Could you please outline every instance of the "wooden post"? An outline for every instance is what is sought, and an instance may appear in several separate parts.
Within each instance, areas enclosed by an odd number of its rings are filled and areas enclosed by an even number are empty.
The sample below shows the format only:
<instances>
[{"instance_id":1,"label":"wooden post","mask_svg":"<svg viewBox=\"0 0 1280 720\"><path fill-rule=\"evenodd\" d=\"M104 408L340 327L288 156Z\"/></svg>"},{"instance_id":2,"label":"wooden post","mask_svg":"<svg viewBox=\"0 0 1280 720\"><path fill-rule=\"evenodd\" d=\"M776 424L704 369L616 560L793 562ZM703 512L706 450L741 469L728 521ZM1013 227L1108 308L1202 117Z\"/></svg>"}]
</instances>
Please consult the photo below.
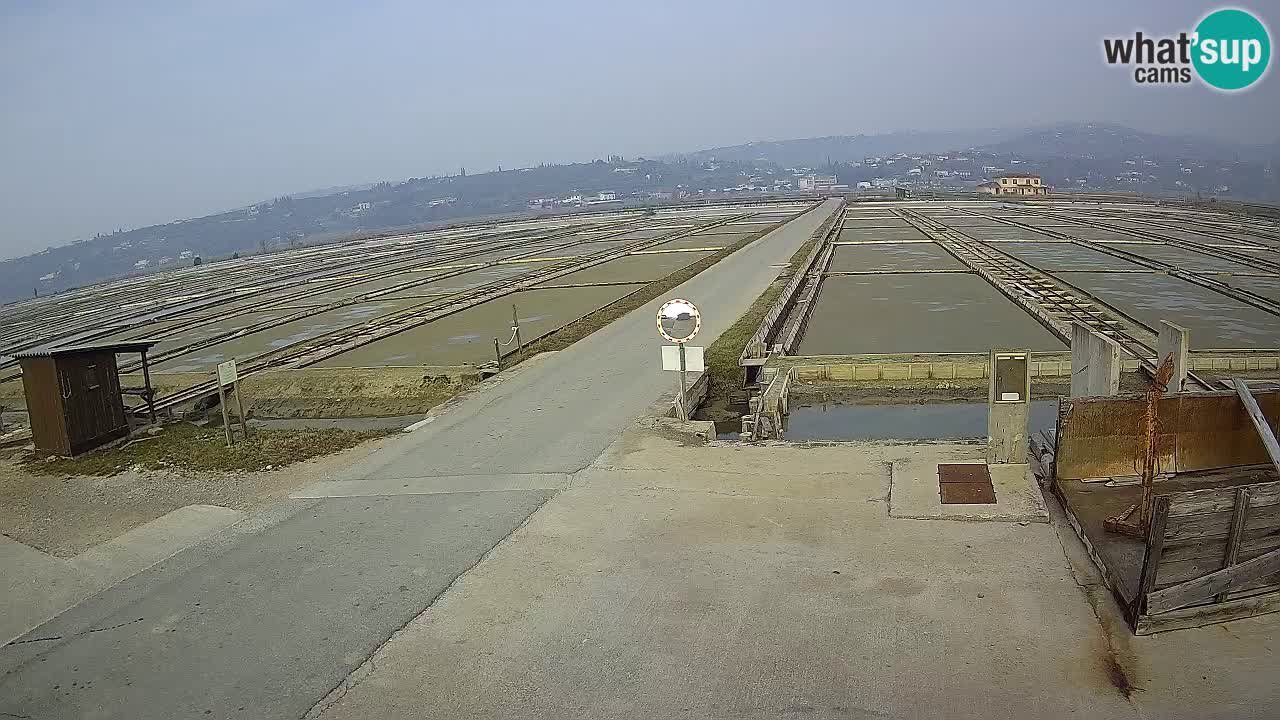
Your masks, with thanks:
<instances>
[{"instance_id":1,"label":"wooden post","mask_svg":"<svg viewBox=\"0 0 1280 720\"><path fill-rule=\"evenodd\" d=\"M227 447L231 447L233 443L227 407L227 400L225 390L220 377L218 379L218 386L221 410L224 423L224 430Z\"/></svg>"},{"instance_id":2,"label":"wooden post","mask_svg":"<svg viewBox=\"0 0 1280 720\"><path fill-rule=\"evenodd\" d=\"M499 340L496 336L493 340L494 342L495 358L496 364L499 370L501 369L501 357L500 344Z\"/></svg>"},{"instance_id":3,"label":"wooden post","mask_svg":"<svg viewBox=\"0 0 1280 720\"><path fill-rule=\"evenodd\" d=\"M1170 501L1168 496L1159 496L1154 499L1151 518L1146 537L1146 550L1141 571L1138 590L1134 599L1134 608L1132 621L1135 626L1137 619L1146 609L1146 597L1154 589L1157 571L1163 551Z\"/></svg>"},{"instance_id":4,"label":"wooden post","mask_svg":"<svg viewBox=\"0 0 1280 720\"><path fill-rule=\"evenodd\" d=\"M1247 521L1250 502L1250 493L1248 488L1238 488L1235 493L1235 500L1229 534L1227 539L1222 568L1224 569L1236 564L1245 525ZM1214 602L1222 602L1226 600L1228 593L1224 591L1214 596Z\"/></svg>"},{"instance_id":5,"label":"wooden post","mask_svg":"<svg viewBox=\"0 0 1280 720\"><path fill-rule=\"evenodd\" d=\"M1280 444L1277 440L1244 379L1238 378L1233 378L1232 382L1274 467L1280 472Z\"/></svg>"},{"instance_id":6,"label":"wooden post","mask_svg":"<svg viewBox=\"0 0 1280 720\"><path fill-rule=\"evenodd\" d=\"M247 440L249 436L247 425L247 421L243 405L241 393L239 389L239 383L238 378L233 385L233 390L237 403L243 438Z\"/></svg>"},{"instance_id":7,"label":"wooden post","mask_svg":"<svg viewBox=\"0 0 1280 720\"><path fill-rule=\"evenodd\" d=\"M145 395L144 398L147 404L152 425L157 422L154 404L154 395L149 374L149 366L147 356L147 348L141 349L141 359L144 382Z\"/></svg>"}]
</instances>

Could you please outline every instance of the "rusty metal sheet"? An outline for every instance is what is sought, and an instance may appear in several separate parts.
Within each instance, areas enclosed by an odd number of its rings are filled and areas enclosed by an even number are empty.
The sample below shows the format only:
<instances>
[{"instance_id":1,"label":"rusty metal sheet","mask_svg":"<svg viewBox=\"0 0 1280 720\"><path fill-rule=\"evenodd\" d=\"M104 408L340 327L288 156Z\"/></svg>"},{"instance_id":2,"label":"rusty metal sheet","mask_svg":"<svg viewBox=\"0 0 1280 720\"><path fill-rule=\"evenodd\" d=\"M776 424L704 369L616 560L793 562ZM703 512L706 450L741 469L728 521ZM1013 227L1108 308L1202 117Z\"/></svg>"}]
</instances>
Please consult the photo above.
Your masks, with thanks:
<instances>
[{"instance_id":1,"label":"rusty metal sheet","mask_svg":"<svg viewBox=\"0 0 1280 720\"><path fill-rule=\"evenodd\" d=\"M1269 457L1237 396L1182 398L1177 410L1178 437L1175 469L1180 472L1253 464L1268 463ZM1280 417L1280 394L1256 395L1263 412L1275 427L1275 419Z\"/></svg>"},{"instance_id":2,"label":"rusty metal sheet","mask_svg":"<svg viewBox=\"0 0 1280 720\"><path fill-rule=\"evenodd\" d=\"M958 482L963 483L982 483L991 484L991 477L989 467L984 463L972 463L968 464L938 464L938 471L939 483L946 483Z\"/></svg>"},{"instance_id":3,"label":"rusty metal sheet","mask_svg":"<svg viewBox=\"0 0 1280 720\"><path fill-rule=\"evenodd\" d=\"M992 485L989 481L985 483L979 482L942 482L940 486L941 504L994 504L996 499Z\"/></svg>"},{"instance_id":4,"label":"rusty metal sheet","mask_svg":"<svg viewBox=\"0 0 1280 720\"><path fill-rule=\"evenodd\" d=\"M1158 470L1163 473L1188 472L1268 462L1265 451L1234 392L1182 394L1163 398L1158 407L1159 423L1157 436ZM1059 479L1083 479L1138 474L1145 449L1145 401L1140 395L1106 398L1081 398L1065 401L1059 419L1055 465ZM1273 429L1280 420L1280 392L1254 394Z\"/></svg>"},{"instance_id":5,"label":"rusty metal sheet","mask_svg":"<svg viewBox=\"0 0 1280 720\"><path fill-rule=\"evenodd\" d=\"M1081 398L1064 402L1058 429L1058 447L1055 457L1058 478L1067 479L1095 478L1139 474L1146 445L1144 398L1131 397ZM1164 468L1172 465L1172 440L1158 432L1157 442L1162 451L1159 465Z\"/></svg>"}]
</instances>

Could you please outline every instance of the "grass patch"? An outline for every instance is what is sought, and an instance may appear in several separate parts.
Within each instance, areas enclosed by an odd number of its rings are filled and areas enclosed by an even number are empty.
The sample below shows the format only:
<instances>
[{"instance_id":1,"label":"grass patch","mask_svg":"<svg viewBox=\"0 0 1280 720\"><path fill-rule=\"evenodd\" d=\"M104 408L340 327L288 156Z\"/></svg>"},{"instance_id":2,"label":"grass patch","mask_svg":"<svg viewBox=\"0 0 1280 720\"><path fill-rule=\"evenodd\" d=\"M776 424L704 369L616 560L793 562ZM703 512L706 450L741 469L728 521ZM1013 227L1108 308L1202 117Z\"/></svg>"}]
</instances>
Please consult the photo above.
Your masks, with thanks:
<instances>
[{"instance_id":1,"label":"grass patch","mask_svg":"<svg viewBox=\"0 0 1280 720\"><path fill-rule=\"evenodd\" d=\"M817 230L792 256L788 266L757 298L746 312L708 347L705 354L706 372L710 375L708 393L703 407L727 407L732 393L739 390L742 384L742 370L738 363L744 349L757 330L771 306L779 297L801 263L826 235L839 212L826 220Z\"/></svg>"},{"instance_id":2,"label":"grass patch","mask_svg":"<svg viewBox=\"0 0 1280 720\"><path fill-rule=\"evenodd\" d=\"M661 296L737 251L743 248L786 223L790 219L781 221L753 234L747 236L717 252L663 278L647 284L634 292L576 320L553 332L525 346L523 358L531 357L542 352L562 350L646 303ZM504 357L504 367L508 360Z\"/></svg>"},{"instance_id":3,"label":"grass patch","mask_svg":"<svg viewBox=\"0 0 1280 720\"><path fill-rule=\"evenodd\" d=\"M76 475L109 476L130 468L195 472L224 471L257 471L280 468L298 462L348 449L367 440L385 436L395 431L354 431L338 429L253 430L247 441L241 440L228 449L222 428L200 428L187 422L166 426L154 436L144 436L114 447L74 458L31 459L24 463L25 469L33 474L67 476Z\"/></svg>"}]
</instances>

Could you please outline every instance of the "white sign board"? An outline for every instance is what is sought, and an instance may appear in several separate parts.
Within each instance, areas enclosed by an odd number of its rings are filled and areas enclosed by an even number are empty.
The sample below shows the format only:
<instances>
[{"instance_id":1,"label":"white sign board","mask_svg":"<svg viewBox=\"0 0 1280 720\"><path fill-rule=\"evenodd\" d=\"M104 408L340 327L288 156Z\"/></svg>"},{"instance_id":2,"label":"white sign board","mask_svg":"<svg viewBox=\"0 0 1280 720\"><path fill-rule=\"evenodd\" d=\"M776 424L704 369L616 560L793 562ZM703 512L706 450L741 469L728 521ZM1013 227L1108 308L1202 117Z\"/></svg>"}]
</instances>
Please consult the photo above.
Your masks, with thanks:
<instances>
[{"instance_id":1,"label":"white sign board","mask_svg":"<svg viewBox=\"0 0 1280 720\"><path fill-rule=\"evenodd\" d=\"M225 386L233 384L238 380L236 361L232 359L217 365L217 374L220 385Z\"/></svg>"},{"instance_id":2,"label":"white sign board","mask_svg":"<svg viewBox=\"0 0 1280 720\"><path fill-rule=\"evenodd\" d=\"M685 345L685 369L690 372L705 372L704 353L704 348ZM666 371L680 371L679 346L665 345L662 348L662 369Z\"/></svg>"}]
</instances>

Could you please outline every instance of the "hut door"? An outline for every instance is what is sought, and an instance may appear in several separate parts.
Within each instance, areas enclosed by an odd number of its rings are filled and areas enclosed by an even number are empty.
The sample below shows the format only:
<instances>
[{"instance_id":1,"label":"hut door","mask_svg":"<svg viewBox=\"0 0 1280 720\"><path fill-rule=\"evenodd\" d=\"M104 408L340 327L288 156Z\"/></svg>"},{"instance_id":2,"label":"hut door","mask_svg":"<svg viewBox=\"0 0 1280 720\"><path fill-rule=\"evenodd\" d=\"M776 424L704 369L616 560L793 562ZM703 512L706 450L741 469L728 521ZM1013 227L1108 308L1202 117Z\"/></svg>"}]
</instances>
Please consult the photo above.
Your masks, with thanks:
<instances>
[{"instance_id":1,"label":"hut door","mask_svg":"<svg viewBox=\"0 0 1280 720\"><path fill-rule=\"evenodd\" d=\"M58 373L68 431L73 447L112 431L114 427L107 376L107 369L98 357L87 357L69 362L60 363Z\"/></svg>"}]
</instances>

